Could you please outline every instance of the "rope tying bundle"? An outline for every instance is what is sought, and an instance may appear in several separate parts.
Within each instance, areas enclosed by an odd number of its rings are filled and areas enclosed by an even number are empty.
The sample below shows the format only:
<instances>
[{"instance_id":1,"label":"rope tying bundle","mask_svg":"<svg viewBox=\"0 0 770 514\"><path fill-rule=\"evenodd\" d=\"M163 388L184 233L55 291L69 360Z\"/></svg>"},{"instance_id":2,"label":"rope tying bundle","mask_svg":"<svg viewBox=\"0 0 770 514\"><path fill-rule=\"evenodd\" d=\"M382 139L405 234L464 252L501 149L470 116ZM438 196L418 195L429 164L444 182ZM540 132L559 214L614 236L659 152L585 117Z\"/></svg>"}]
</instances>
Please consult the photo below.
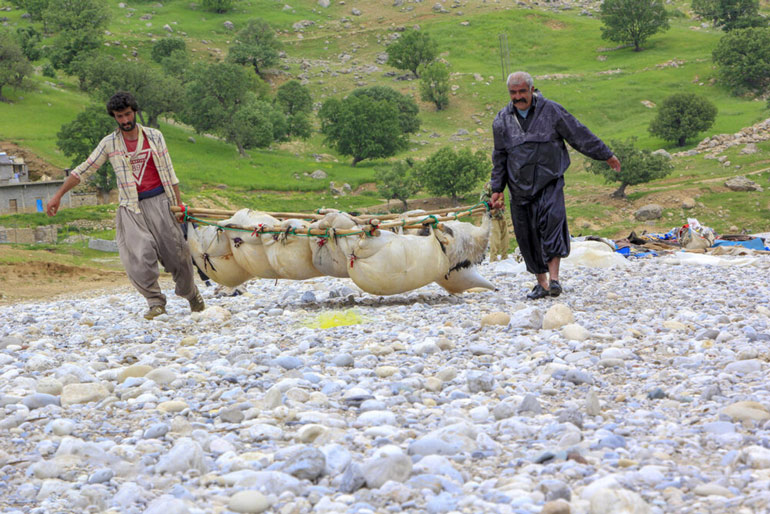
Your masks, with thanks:
<instances>
[{"instance_id":1,"label":"rope tying bundle","mask_svg":"<svg viewBox=\"0 0 770 514\"><path fill-rule=\"evenodd\" d=\"M263 224L247 227L235 225L222 226L212 219L221 219L228 214L232 216L234 212L205 209L197 209L182 204L171 207L172 212L181 214L180 222L192 221L198 224L215 226L220 231L230 230L249 233L254 237L264 234L271 234L275 240L285 241L288 236L309 237L315 237L319 238L318 246L322 246L329 237L347 237L352 236L375 237L379 230L401 227L403 229L419 229L429 224L434 230L443 230L440 222L456 220L466 216L475 216L487 213L491 210L490 205L486 202L481 202L471 206L461 207L453 210L445 209L426 214L420 219L403 217L396 219L399 215L361 216L351 216L353 220L363 225L357 229L342 229L334 230L330 233L329 229L316 229L308 227L306 231L298 232L295 226L281 230L276 227L268 227ZM304 219L312 222L312 215L293 213L263 213L268 215L277 214L282 214L285 219ZM382 222L382 218L394 220ZM314 217L319 219L324 216L316 215ZM316 209L317 213L324 209Z\"/></svg>"}]
</instances>

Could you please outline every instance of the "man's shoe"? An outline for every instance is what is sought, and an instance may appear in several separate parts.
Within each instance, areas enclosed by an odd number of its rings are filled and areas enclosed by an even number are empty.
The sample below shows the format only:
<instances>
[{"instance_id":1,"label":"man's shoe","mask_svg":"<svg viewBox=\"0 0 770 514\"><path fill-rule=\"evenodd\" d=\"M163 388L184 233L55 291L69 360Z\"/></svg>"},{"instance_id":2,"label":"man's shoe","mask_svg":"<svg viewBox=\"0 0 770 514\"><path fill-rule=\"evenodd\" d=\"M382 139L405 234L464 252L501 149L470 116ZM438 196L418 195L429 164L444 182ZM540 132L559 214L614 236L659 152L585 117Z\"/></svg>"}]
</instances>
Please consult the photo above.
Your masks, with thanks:
<instances>
[{"instance_id":1,"label":"man's shoe","mask_svg":"<svg viewBox=\"0 0 770 514\"><path fill-rule=\"evenodd\" d=\"M200 312L204 310L205 306L204 301L200 293L201 292L196 292L195 296L188 300L190 306L191 312Z\"/></svg>"},{"instance_id":2,"label":"man's shoe","mask_svg":"<svg viewBox=\"0 0 770 514\"><path fill-rule=\"evenodd\" d=\"M551 280L549 284L549 288L550 296L554 297L558 297L563 291L562 287L559 282L555 280Z\"/></svg>"},{"instance_id":3,"label":"man's shoe","mask_svg":"<svg viewBox=\"0 0 770 514\"><path fill-rule=\"evenodd\" d=\"M161 314L166 314L166 310L164 306L160 305L156 305L150 307L146 313L144 314L144 318L148 320L152 320L158 316L163 315Z\"/></svg>"},{"instance_id":4,"label":"man's shoe","mask_svg":"<svg viewBox=\"0 0 770 514\"><path fill-rule=\"evenodd\" d=\"M543 298L549 296L549 290L545 289L538 283L526 297L531 300L535 300Z\"/></svg>"}]
</instances>

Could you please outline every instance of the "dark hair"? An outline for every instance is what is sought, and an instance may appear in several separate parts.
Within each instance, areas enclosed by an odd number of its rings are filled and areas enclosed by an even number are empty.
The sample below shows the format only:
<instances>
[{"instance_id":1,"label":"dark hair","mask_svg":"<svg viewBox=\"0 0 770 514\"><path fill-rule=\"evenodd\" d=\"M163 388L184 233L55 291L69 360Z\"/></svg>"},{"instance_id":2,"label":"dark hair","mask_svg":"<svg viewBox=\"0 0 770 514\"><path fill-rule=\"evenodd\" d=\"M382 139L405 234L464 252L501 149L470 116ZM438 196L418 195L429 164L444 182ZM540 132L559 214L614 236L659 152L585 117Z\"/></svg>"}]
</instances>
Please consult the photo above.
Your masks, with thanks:
<instances>
[{"instance_id":1,"label":"dark hair","mask_svg":"<svg viewBox=\"0 0 770 514\"><path fill-rule=\"evenodd\" d=\"M109 115L114 117L114 112L124 110L130 107L135 113L139 110L137 102L131 93L120 91L114 94L108 101L106 105L106 108Z\"/></svg>"}]
</instances>

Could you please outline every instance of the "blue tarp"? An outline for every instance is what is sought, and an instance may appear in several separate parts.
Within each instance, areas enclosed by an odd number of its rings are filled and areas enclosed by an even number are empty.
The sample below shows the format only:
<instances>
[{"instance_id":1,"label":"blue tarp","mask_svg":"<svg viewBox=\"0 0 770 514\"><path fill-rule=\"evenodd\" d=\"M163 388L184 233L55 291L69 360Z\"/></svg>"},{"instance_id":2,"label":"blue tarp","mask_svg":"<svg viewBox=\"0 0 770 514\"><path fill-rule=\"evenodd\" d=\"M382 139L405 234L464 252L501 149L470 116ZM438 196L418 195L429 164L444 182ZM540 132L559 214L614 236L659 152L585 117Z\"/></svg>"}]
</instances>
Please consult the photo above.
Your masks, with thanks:
<instances>
[{"instance_id":1,"label":"blue tarp","mask_svg":"<svg viewBox=\"0 0 770 514\"><path fill-rule=\"evenodd\" d=\"M716 239L712 247L722 246L740 246L755 250L765 250L765 246L761 238L755 238L750 240L744 241L732 241Z\"/></svg>"}]
</instances>

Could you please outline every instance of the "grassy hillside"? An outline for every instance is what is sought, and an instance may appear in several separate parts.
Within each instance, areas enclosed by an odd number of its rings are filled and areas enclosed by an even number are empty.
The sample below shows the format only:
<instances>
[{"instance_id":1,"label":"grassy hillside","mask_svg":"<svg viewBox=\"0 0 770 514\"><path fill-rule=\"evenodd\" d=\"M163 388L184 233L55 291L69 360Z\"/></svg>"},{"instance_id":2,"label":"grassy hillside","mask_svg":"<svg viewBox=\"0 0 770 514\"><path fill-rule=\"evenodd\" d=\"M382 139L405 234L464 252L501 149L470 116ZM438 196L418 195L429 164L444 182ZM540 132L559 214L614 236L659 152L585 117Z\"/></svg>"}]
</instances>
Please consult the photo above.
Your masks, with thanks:
<instances>
[{"instance_id":1,"label":"grassy hillside","mask_svg":"<svg viewBox=\"0 0 770 514\"><path fill-rule=\"evenodd\" d=\"M720 110L714 127L684 148L692 148L706 135L735 132L769 116L764 102L734 96L717 82L710 56L722 33L691 18L688 1L674 1L666 6L673 14L670 31L652 36L641 53L618 47L600 37L601 22L575 5L574 9L548 8L549 4L470 1L444 4L448 14L434 13L435 2L405 3L357 1L336 2L324 9L314 0L279 2L272 0L237 0L231 13L217 14L203 11L197 4L183 1L120 3L108 0L112 16L104 50L124 59L138 59L152 66L149 56L153 41L168 36L164 24L185 39L194 59L223 60L234 32L225 28L225 20L240 28L251 18L261 17L276 27L286 55L269 77L273 88L291 78L305 79L317 104L332 96L340 97L360 85L386 85L414 96L420 106L421 132L412 136L411 148L396 157L424 158L444 145L491 151L491 124L495 114L508 101L498 51L498 35L507 35L512 68L531 71L542 94L563 104L604 140L636 137L641 148L680 150L648 134L647 127L657 111L644 103L657 104L674 92L693 92L708 97ZM352 209L382 203L369 186L357 194L334 198L328 193L329 182L348 183L355 189L372 181L375 168L387 161L364 161L353 169L349 158L334 154L316 133L309 141L285 143L266 150L250 150L248 158L240 158L234 146L196 134L178 124L162 123L187 202L196 204L257 207L269 210L310 210L324 205ZM616 188L583 171L582 160L577 155L568 178L568 208L574 231L614 235L637 227L631 215L636 205L656 201L665 203L669 210L654 230L681 224L688 214L702 217L701 221L725 232L730 229L767 230L769 193L727 193L720 178L766 169L770 160L770 146L761 143L759 153L742 157L737 150L729 152L731 167L698 156L676 159L676 172L667 180L628 188L629 202L610 201L606 195ZM0 139L15 142L61 168L71 164L55 147L56 132L91 101L72 78L61 74L53 81L36 75L32 91L3 90L13 103L0 104ZM448 110L436 112L431 104L419 101L416 80L396 80L405 73L375 62L397 31L417 25L432 35L451 67L453 92ZM677 197L694 196L704 205L687 214L678 207ZM27 25L21 10L5 11L10 27ZM305 176L317 169L325 170L329 179L315 180ZM300 30L292 27L303 19L313 23ZM462 128L470 134L456 136Z\"/></svg>"}]
</instances>

